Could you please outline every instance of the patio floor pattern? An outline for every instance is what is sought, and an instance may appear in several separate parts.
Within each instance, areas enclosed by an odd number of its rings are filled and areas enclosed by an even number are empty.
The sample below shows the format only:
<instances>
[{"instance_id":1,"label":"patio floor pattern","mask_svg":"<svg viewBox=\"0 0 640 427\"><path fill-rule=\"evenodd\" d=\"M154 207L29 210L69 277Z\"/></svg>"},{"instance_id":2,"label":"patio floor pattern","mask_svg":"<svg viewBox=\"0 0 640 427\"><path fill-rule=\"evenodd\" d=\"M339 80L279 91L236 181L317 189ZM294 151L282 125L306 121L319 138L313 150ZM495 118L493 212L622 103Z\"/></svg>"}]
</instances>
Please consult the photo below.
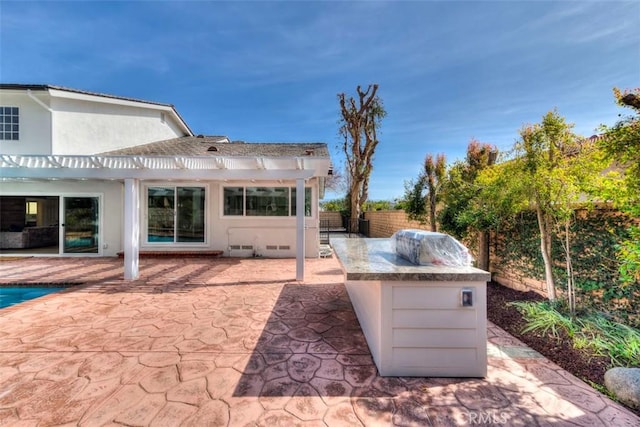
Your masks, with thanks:
<instances>
[{"instance_id":1,"label":"patio floor pattern","mask_svg":"<svg viewBox=\"0 0 640 427\"><path fill-rule=\"evenodd\" d=\"M129 282L122 281L122 260L107 258L28 258L0 261L0 283L34 283L83 282L81 286L0 310L0 425L39 426L68 425L95 426L121 425L134 426L268 426L377 426L404 425L427 426L491 425L528 426L639 426L640 418L533 351L495 325L488 323L489 368L486 379L379 377L345 289L339 263L335 258L307 260L305 283L295 282L295 259L141 259L141 279Z\"/></svg>"}]
</instances>

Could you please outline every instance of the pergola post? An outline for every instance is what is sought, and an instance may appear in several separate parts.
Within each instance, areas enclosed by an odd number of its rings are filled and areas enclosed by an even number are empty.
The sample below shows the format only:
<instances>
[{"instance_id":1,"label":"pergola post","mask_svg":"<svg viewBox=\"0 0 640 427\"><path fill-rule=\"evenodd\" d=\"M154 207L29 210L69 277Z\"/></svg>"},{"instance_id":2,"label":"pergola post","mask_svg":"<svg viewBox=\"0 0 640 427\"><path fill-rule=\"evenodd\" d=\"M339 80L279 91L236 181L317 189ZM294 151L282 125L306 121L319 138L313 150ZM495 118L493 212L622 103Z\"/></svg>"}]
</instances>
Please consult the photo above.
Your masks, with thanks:
<instances>
[{"instance_id":1,"label":"pergola post","mask_svg":"<svg viewBox=\"0 0 640 427\"><path fill-rule=\"evenodd\" d=\"M296 281L304 281L305 240L305 180L299 177L296 181Z\"/></svg>"},{"instance_id":2,"label":"pergola post","mask_svg":"<svg viewBox=\"0 0 640 427\"><path fill-rule=\"evenodd\" d=\"M139 216L139 179L128 178L124 180L124 242L123 246L124 252L124 280L136 280L139 276L139 237L140 233Z\"/></svg>"}]
</instances>

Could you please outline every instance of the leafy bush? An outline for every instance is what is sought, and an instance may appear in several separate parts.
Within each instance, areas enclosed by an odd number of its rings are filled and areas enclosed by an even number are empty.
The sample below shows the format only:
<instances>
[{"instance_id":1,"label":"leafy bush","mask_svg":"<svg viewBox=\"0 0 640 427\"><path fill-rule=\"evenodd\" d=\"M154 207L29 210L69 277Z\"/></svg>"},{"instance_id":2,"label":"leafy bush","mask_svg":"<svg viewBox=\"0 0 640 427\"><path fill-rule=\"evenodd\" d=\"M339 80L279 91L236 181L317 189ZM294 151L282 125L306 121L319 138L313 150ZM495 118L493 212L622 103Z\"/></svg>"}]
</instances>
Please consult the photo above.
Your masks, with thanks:
<instances>
[{"instance_id":1,"label":"leafy bush","mask_svg":"<svg viewBox=\"0 0 640 427\"><path fill-rule=\"evenodd\" d=\"M549 335L555 338L560 338L560 329L568 334L572 339L575 335L575 326L571 319L565 316L555 309L554 304L548 301L538 303L522 302L515 302L511 304L517 307L527 322L527 323L522 333L535 332L545 335Z\"/></svg>"},{"instance_id":2,"label":"leafy bush","mask_svg":"<svg viewBox=\"0 0 640 427\"><path fill-rule=\"evenodd\" d=\"M534 332L560 338L560 330L564 331L571 339L575 348L591 350L594 355L609 356L612 366L638 366L640 362L640 330L631 327L614 321L599 313L593 313L573 318L558 309L559 305L545 301L543 302L516 302L512 303L522 314L527 323L523 332Z\"/></svg>"}]
</instances>

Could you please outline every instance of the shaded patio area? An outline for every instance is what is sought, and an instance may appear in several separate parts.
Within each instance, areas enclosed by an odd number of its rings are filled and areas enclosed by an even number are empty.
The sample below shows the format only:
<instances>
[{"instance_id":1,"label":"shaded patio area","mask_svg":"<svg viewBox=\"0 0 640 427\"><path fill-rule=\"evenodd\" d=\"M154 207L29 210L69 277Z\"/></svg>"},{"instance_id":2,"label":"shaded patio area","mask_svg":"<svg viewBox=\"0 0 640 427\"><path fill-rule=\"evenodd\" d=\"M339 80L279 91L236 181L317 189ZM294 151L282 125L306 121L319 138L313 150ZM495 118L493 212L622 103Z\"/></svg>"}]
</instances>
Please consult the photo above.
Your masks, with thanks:
<instances>
[{"instance_id":1,"label":"shaded patio area","mask_svg":"<svg viewBox=\"0 0 640 427\"><path fill-rule=\"evenodd\" d=\"M343 426L416 425L420 426L495 425L527 425L638 426L640 419L489 322L489 366L487 379L379 377L345 289L339 262L334 258L306 260L305 283L297 283L295 259L170 258L140 260L141 279L124 283L122 260L111 258L26 258L0 261L0 283L85 283L59 293L0 310L0 425L176 425L211 426L278 425Z\"/></svg>"}]
</instances>

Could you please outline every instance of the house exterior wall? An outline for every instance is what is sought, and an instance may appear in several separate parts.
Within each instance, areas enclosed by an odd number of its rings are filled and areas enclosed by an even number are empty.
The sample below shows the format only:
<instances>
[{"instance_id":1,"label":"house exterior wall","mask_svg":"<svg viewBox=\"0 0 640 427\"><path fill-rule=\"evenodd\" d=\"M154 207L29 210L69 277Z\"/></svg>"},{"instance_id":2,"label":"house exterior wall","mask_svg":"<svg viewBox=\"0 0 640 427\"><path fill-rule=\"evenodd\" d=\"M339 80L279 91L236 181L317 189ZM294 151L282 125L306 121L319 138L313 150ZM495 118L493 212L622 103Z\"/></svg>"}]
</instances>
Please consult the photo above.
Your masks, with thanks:
<instances>
[{"instance_id":1,"label":"house exterior wall","mask_svg":"<svg viewBox=\"0 0 640 427\"><path fill-rule=\"evenodd\" d=\"M295 187L295 181L263 181L257 182L245 181L223 182L177 182L143 181L141 187L140 213L141 241L140 249L145 251L216 250L223 251L224 256L247 257L291 258L296 256L296 216L285 217L247 216L224 216L223 211L223 190L225 186L243 187L262 186ZM146 238L146 228L148 223L147 202L147 188L152 187L164 187L198 186L204 187L206 192L205 201L206 208L205 217L205 243L149 243ZM319 256L318 179L310 179L306 186L311 188L312 208L311 217L305 217L305 257L314 258Z\"/></svg>"},{"instance_id":2,"label":"house exterior wall","mask_svg":"<svg viewBox=\"0 0 640 427\"><path fill-rule=\"evenodd\" d=\"M42 154L46 155L52 153L52 124L51 113L28 96L25 91L8 91L0 91L0 106L5 107L19 107L19 140L0 140L0 154ZM48 104L48 95L38 92L33 92L34 96Z\"/></svg>"},{"instance_id":3,"label":"house exterior wall","mask_svg":"<svg viewBox=\"0 0 640 427\"><path fill-rule=\"evenodd\" d=\"M236 256L240 257L257 256L275 258L285 258L296 257L296 217L267 217L263 216L249 217L232 217L223 215L223 186L278 186L295 187L295 181L283 182L267 182L253 183L249 181L229 183L216 183L211 185L210 190L212 196L209 204L212 208L209 223L213 229L209 233L212 239L212 250L223 250L226 256ZM306 186L312 188L312 212L310 217L305 217L305 256L309 258L318 257L319 251L318 187L318 179L312 179ZM234 248L240 245L240 249Z\"/></svg>"},{"instance_id":4,"label":"house exterior wall","mask_svg":"<svg viewBox=\"0 0 640 427\"><path fill-rule=\"evenodd\" d=\"M87 155L125 148L157 141L170 139L184 135L173 120L168 108L163 106L145 108L133 106L74 99L52 97L51 101L53 112L52 154ZM164 114L164 124L160 116Z\"/></svg>"},{"instance_id":5,"label":"house exterior wall","mask_svg":"<svg viewBox=\"0 0 640 427\"><path fill-rule=\"evenodd\" d=\"M0 92L0 106L19 107L20 136L18 141L10 141L0 140L0 154L41 155L88 155L184 136L184 132L176 121L172 109L168 106L78 94L67 95L64 91L52 90L53 95L47 91L33 90L30 97L26 90L4 89ZM37 98L42 104L33 99Z\"/></svg>"},{"instance_id":6,"label":"house exterior wall","mask_svg":"<svg viewBox=\"0 0 640 427\"><path fill-rule=\"evenodd\" d=\"M296 217L227 217L223 216L222 197L222 189L225 184L214 182L167 182L145 181L141 183L140 204L140 249L146 251L219 250L224 252L224 256L247 257L255 256L277 258L291 258L296 256ZM206 188L205 243L147 243L146 238L147 214L146 189L150 186L202 186ZM116 181L66 181L62 182L44 182L0 183L0 196L72 196L85 195L100 196L100 242L102 256L115 256L123 250L124 196L124 183ZM317 178L306 185L312 187L312 217L305 217L305 253L307 258L316 258L319 252L317 197L318 191ZM228 185L239 186L295 186L295 182L267 182L253 183L249 181L239 181ZM230 249L238 244L241 249Z\"/></svg>"},{"instance_id":7,"label":"house exterior wall","mask_svg":"<svg viewBox=\"0 0 640 427\"><path fill-rule=\"evenodd\" d=\"M0 94L0 106L19 107L20 140L16 141L0 141L0 153L12 155L89 155L181 137L191 133L171 106L66 90L50 87L46 90L21 88L1 89ZM245 216L237 217L223 215L223 187L227 183L199 180L195 182L162 182L140 181L140 249L165 251L176 250L221 250L227 256L296 257L296 217ZM100 196L100 256L114 256L123 250L124 222L124 183L120 180L69 180L65 177L61 180L8 181L0 182L0 196ZM171 186L201 186L206 188L205 203L205 243L149 243L146 238L147 212L147 191L148 185ZM312 189L312 215L305 218L305 252L307 257L317 257L319 253L319 214L318 210L319 178L310 178L305 185ZM262 186L283 187L296 187L296 181L235 181L227 185L250 187ZM162 238L169 236L162 228ZM49 178L49 175L33 175Z\"/></svg>"}]
</instances>

